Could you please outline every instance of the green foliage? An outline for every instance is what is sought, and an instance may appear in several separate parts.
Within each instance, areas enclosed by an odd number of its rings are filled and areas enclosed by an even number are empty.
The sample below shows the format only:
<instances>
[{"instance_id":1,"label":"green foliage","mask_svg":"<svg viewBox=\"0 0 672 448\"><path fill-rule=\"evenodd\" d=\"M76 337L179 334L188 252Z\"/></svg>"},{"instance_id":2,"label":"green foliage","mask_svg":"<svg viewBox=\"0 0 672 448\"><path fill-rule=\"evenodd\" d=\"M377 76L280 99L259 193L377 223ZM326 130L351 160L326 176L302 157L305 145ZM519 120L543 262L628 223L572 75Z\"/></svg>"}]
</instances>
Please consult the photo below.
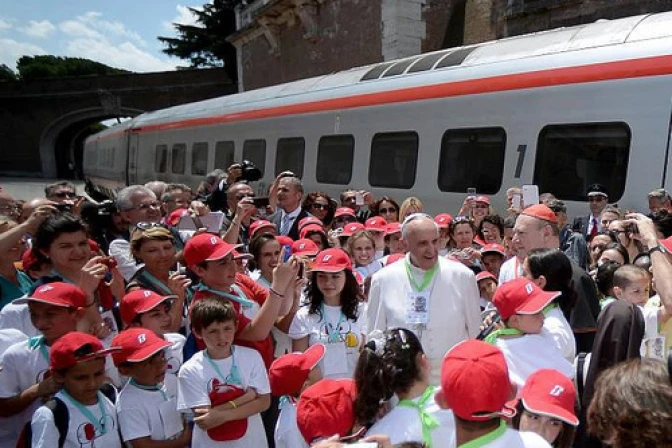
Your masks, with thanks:
<instances>
[{"instance_id":1,"label":"green foliage","mask_svg":"<svg viewBox=\"0 0 672 448\"><path fill-rule=\"evenodd\" d=\"M232 80L237 80L237 61L235 47L226 41L227 37L236 31L235 16L234 8L238 5L244 3L244 0L215 0L211 3L205 4L202 9L188 8L196 17L197 25L173 24L178 34L177 38L163 37L158 38L166 47L162 51L166 54L190 61L190 65L195 68L204 67L223 67Z\"/></svg>"},{"instance_id":2,"label":"green foliage","mask_svg":"<svg viewBox=\"0 0 672 448\"><path fill-rule=\"evenodd\" d=\"M13 70L12 70L7 66L4 64L0 64L0 82L7 81L13 81L17 80L17 77Z\"/></svg>"},{"instance_id":3,"label":"green foliage","mask_svg":"<svg viewBox=\"0 0 672 448\"><path fill-rule=\"evenodd\" d=\"M23 56L17 62L17 69L21 80L30 80L48 78L77 77L77 76L98 75L131 73L129 71L113 68L101 63L86 59L80 58L61 57L49 55L43 55L39 56Z\"/></svg>"}]
</instances>

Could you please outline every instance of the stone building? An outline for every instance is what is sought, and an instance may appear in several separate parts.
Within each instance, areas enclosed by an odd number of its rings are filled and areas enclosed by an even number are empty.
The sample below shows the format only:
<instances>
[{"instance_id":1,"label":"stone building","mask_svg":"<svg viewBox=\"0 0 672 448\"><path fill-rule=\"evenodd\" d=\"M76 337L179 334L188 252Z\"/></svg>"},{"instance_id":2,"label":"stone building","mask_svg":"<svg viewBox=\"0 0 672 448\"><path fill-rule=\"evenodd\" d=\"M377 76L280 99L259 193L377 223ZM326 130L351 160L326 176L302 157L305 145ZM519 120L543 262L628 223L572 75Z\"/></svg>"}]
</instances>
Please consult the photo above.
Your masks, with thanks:
<instances>
[{"instance_id":1,"label":"stone building","mask_svg":"<svg viewBox=\"0 0 672 448\"><path fill-rule=\"evenodd\" d=\"M237 10L237 32L228 38L237 47L240 90L249 90L426 52L561 27L593 22L600 19L612 19L634 15L672 10L672 0L247 0L247 5Z\"/></svg>"}]
</instances>

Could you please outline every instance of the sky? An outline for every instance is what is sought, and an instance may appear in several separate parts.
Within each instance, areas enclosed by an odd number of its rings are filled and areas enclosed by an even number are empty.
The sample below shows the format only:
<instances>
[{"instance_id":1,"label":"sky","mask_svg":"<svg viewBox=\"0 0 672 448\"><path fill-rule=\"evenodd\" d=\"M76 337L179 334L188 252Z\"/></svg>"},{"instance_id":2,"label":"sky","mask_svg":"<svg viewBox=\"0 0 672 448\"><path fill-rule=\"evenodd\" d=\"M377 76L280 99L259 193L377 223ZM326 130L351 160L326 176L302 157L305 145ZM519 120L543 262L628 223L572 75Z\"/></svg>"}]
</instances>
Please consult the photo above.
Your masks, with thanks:
<instances>
[{"instance_id":1,"label":"sky","mask_svg":"<svg viewBox=\"0 0 672 448\"><path fill-rule=\"evenodd\" d=\"M113 67L138 72L165 71L188 65L188 61L167 56L160 51L163 47L157 36L172 37L176 35L172 23L194 24L194 15L186 8L190 6L201 7L208 0L115 0L111 1L89 0L0 0L0 62L15 70L17 61L21 56L47 54L61 56L87 58Z\"/></svg>"}]
</instances>

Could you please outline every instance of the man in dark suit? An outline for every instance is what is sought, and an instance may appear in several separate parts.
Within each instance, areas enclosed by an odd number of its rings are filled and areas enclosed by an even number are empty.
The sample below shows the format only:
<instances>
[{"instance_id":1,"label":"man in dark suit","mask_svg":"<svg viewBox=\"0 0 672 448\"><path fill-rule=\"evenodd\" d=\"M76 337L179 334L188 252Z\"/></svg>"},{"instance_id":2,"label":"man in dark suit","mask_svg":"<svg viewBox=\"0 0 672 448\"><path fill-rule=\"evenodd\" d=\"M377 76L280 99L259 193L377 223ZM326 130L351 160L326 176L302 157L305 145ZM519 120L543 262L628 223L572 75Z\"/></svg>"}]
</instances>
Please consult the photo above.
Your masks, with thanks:
<instances>
[{"instance_id":1,"label":"man in dark suit","mask_svg":"<svg viewBox=\"0 0 672 448\"><path fill-rule=\"evenodd\" d=\"M587 194L590 210L590 214L586 216L580 216L575 218L572 225L572 231L582 233L588 243L589 241L602 230L600 220L600 215L608 203L608 192L605 186L598 184L591 184L588 189Z\"/></svg>"},{"instance_id":2,"label":"man in dark suit","mask_svg":"<svg viewBox=\"0 0 672 448\"><path fill-rule=\"evenodd\" d=\"M267 218L270 221L275 224L279 235L285 235L295 240L299 239L299 232L298 225L300 220L308 216L312 216L306 210L302 209L301 204L304 192L301 180L296 177L284 177L279 180L277 192L277 204L278 210Z\"/></svg>"}]
</instances>

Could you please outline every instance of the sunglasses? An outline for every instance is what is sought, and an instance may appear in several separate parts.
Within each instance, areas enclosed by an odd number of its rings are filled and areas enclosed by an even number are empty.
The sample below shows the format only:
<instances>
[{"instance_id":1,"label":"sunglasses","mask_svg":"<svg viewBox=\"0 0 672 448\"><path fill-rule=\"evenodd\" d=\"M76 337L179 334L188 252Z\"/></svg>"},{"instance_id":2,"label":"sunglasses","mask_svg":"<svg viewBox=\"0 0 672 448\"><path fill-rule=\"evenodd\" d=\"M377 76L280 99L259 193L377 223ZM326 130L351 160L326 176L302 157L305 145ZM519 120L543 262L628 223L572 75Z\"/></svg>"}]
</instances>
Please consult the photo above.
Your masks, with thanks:
<instances>
[{"instance_id":1,"label":"sunglasses","mask_svg":"<svg viewBox=\"0 0 672 448\"><path fill-rule=\"evenodd\" d=\"M161 223L153 222L149 222L141 221L143 222L138 222L135 227L139 230L143 230L144 231L156 228L164 228L164 227Z\"/></svg>"},{"instance_id":2,"label":"sunglasses","mask_svg":"<svg viewBox=\"0 0 672 448\"><path fill-rule=\"evenodd\" d=\"M326 210L330 207L326 204L313 203L311 206L313 208L311 209Z\"/></svg>"},{"instance_id":3,"label":"sunglasses","mask_svg":"<svg viewBox=\"0 0 672 448\"><path fill-rule=\"evenodd\" d=\"M394 208L380 208L379 211L380 214L387 214L396 213L398 209Z\"/></svg>"},{"instance_id":4,"label":"sunglasses","mask_svg":"<svg viewBox=\"0 0 672 448\"><path fill-rule=\"evenodd\" d=\"M71 198L75 198L78 196L73 192L69 192L64 191L53 194L52 196L62 199L66 198L73 199Z\"/></svg>"},{"instance_id":5,"label":"sunglasses","mask_svg":"<svg viewBox=\"0 0 672 448\"><path fill-rule=\"evenodd\" d=\"M245 198L255 198L255 194L238 194L240 195L236 195L236 199L239 200L241 200Z\"/></svg>"},{"instance_id":6,"label":"sunglasses","mask_svg":"<svg viewBox=\"0 0 672 448\"><path fill-rule=\"evenodd\" d=\"M476 204L471 208L478 209L487 209L490 207L486 204Z\"/></svg>"}]
</instances>

